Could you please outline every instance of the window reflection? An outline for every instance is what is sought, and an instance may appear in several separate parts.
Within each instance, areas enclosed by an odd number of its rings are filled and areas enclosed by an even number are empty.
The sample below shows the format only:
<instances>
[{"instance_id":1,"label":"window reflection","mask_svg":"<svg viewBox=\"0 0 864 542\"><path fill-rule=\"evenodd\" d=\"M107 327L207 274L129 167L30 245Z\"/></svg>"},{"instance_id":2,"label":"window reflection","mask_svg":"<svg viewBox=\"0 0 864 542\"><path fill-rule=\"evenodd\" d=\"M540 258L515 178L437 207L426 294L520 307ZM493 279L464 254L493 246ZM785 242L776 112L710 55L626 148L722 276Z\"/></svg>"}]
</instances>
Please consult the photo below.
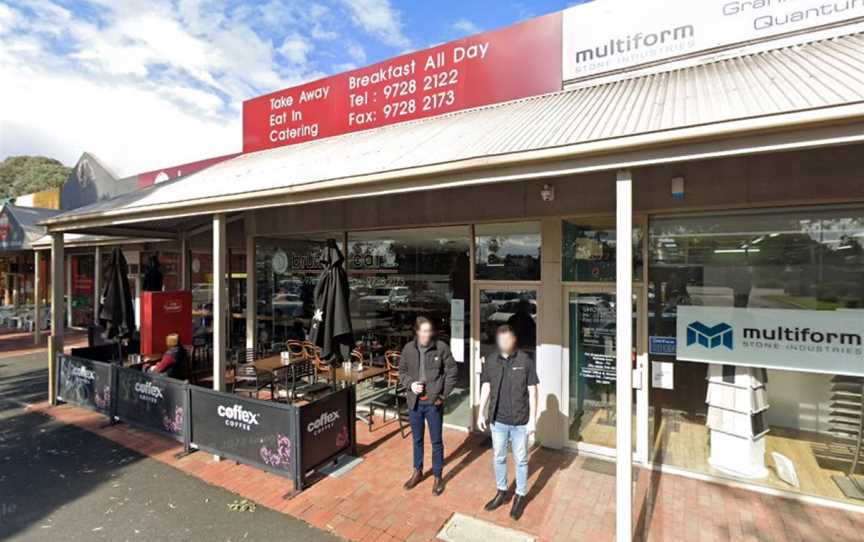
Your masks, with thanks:
<instances>
[{"instance_id":1,"label":"window reflection","mask_svg":"<svg viewBox=\"0 0 864 542\"><path fill-rule=\"evenodd\" d=\"M507 224L478 225L475 229L476 257L475 264L476 278L482 280L540 280L541 276L541 236L539 223L512 223Z\"/></svg>"},{"instance_id":2,"label":"window reflection","mask_svg":"<svg viewBox=\"0 0 864 542\"><path fill-rule=\"evenodd\" d=\"M446 227L393 231L349 233L346 259L351 295L352 322L359 347L369 359L378 360L387 350L399 350L414 337L413 325L416 318L421 315L431 319L438 331L438 337L450 346L459 367L459 379L455 390L445 405L445 422L463 426L470 426L469 352L468 348L470 315L470 240L468 227Z\"/></svg>"},{"instance_id":3,"label":"window reflection","mask_svg":"<svg viewBox=\"0 0 864 542\"><path fill-rule=\"evenodd\" d=\"M563 225L562 247L563 281L602 282L614 282L616 278L616 232L614 219L595 219L579 222L564 220ZM635 280L641 280L643 263L642 251L643 243L643 231L641 227L634 227L633 232L633 275Z\"/></svg>"},{"instance_id":4,"label":"window reflection","mask_svg":"<svg viewBox=\"0 0 864 542\"><path fill-rule=\"evenodd\" d=\"M341 247L342 233L317 235L309 238L261 239L256 242L256 260L258 303L257 311L259 344L268 345L282 343L291 339L302 340L310 328L314 309L314 290L323 267L321 263L322 255L328 238L337 239Z\"/></svg>"},{"instance_id":5,"label":"window reflection","mask_svg":"<svg viewBox=\"0 0 864 542\"><path fill-rule=\"evenodd\" d=\"M860 378L782 370L763 370L676 360L674 355L652 354L652 361L674 361L674 389L651 389L654 460L721 476L749 476L770 487L854 502L842 486L852 465L849 460L857 443L844 432L852 412L862 413L860 402L851 410L845 406L848 398L859 399L862 382ZM652 221L650 240L649 334L656 337L676 337L678 306L763 308L812 311L864 309L864 210L795 210L790 211L667 219ZM740 427L730 430L732 419L743 417L754 421L744 434L746 453L728 454L728 447L741 441ZM743 380L752 391L742 397L743 405L729 402L733 370L736 385ZM820 368L819 353L813 353L813 371ZM728 457L746 458L730 467Z\"/></svg>"}]
</instances>

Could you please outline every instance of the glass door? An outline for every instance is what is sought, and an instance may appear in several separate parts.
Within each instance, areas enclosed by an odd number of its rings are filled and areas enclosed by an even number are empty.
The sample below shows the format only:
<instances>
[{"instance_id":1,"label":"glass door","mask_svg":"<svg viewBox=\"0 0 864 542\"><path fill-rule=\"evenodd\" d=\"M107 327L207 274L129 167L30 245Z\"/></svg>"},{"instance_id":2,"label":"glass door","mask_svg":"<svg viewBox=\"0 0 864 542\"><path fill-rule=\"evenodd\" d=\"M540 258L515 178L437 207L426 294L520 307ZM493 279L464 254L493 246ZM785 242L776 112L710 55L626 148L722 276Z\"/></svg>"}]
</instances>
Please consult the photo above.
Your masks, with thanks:
<instances>
[{"instance_id":1,"label":"glass door","mask_svg":"<svg viewBox=\"0 0 864 542\"><path fill-rule=\"evenodd\" d=\"M567 438L572 445L597 453L614 455L617 422L616 409L616 299L614 286L581 287L565 288L566 355L568 414ZM644 379L644 370L634 374L634 387L633 394L634 446L639 446L641 439L636 430L643 411L647 412L639 388ZM641 358L636 353L641 342L639 320L641 304L641 289L634 289L633 314L634 369L642 367Z\"/></svg>"},{"instance_id":2,"label":"glass door","mask_svg":"<svg viewBox=\"0 0 864 542\"><path fill-rule=\"evenodd\" d=\"M472 314L475 320L473 324L474 334L473 341L474 383L474 405L479 404L479 376L485 357L496 350L496 329L505 323L512 327L517 337L519 348L536 359L538 336L537 320L539 312L539 288L535 285L506 284L498 283L481 284L475 285L475 306L479 308Z\"/></svg>"}]
</instances>

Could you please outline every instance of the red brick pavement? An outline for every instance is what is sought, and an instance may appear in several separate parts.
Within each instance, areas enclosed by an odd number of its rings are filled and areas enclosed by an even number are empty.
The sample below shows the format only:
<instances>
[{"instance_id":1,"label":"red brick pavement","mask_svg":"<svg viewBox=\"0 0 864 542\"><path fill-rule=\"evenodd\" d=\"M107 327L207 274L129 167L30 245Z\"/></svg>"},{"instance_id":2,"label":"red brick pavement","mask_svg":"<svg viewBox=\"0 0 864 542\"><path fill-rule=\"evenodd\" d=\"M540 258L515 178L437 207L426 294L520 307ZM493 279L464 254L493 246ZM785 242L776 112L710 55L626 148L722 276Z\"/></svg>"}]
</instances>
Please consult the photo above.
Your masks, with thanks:
<instances>
[{"instance_id":1,"label":"red brick pavement","mask_svg":"<svg viewBox=\"0 0 864 542\"><path fill-rule=\"evenodd\" d=\"M408 493L401 486L410 471L411 439L402 439L394 423L379 426L370 433L364 424L357 424L362 463L342 478L323 478L291 501L281 497L292 489L290 481L231 461L214 462L210 454L195 453L178 460L173 456L182 449L177 443L124 425L104 427L104 417L73 406L50 407L44 404L32 407L67 423L77 425L199 478L268 507L300 518L311 524L353 541L430 541L455 511L527 532L546 542L581 541L600 542L614 539L615 510L613 469L570 453L535 448L531 456L530 503L521 521L511 521L505 508L490 514L481 509L494 492L491 453L482 438L454 431L445 431L447 488L444 496L433 498L430 479ZM640 470L636 490L635 517L637 540L652 541L857 541L864 540L864 514L851 513L667 474Z\"/></svg>"}]
</instances>

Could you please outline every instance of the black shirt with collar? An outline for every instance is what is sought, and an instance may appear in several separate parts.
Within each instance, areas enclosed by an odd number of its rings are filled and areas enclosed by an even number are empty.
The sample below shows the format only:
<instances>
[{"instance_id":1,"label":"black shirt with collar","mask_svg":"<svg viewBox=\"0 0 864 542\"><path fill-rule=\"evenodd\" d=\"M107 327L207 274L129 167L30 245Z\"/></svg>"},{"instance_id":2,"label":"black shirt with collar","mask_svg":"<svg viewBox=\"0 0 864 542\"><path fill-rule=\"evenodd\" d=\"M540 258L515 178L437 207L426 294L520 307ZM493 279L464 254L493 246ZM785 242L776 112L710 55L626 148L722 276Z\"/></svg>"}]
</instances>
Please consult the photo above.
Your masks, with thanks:
<instances>
[{"instance_id":1,"label":"black shirt with collar","mask_svg":"<svg viewBox=\"0 0 864 542\"><path fill-rule=\"evenodd\" d=\"M521 350L517 350L513 355L506 357L499 353L494 353L487 357L481 372L481 384L489 383L491 387L489 407L489 419L495 422L510 425L525 425L529 422L530 414L530 402L528 388L540 384L536 371L536 364L533 358Z\"/></svg>"}]
</instances>

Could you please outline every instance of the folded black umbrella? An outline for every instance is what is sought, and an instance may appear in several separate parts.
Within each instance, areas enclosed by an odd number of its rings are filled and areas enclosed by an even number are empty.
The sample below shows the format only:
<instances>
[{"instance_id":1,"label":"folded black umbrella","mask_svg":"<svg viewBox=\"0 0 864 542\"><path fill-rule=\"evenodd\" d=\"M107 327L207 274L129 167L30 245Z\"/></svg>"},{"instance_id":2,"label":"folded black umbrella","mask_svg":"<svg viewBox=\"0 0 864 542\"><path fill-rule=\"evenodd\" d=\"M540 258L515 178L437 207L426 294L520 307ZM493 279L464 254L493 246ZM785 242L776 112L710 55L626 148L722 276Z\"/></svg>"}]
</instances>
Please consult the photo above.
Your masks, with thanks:
<instances>
[{"instance_id":1,"label":"folded black umbrella","mask_svg":"<svg viewBox=\"0 0 864 542\"><path fill-rule=\"evenodd\" d=\"M312 342L321 348L323 360L340 359L348 359L354 342L349 303L350 292L347 275L344 266L344 258L335 241L329 238L321 261L325 268L319 277L314 293L315 303L315 310L310 334Z\"/></svg>"},{"instance_id":2,"label":"folded black umbrella","mask_svg":"<svg viewBox=\"0 0 864 542\"><path fill-rule=\"evenodd\" d=\"M113 248L110 262L105 274L105 284L101 297L101 304L99 314L100 322L105 329L107 338L117 340L130 339L135 329L135 316L131 290L128 279L128 264L120 248Z\"/></svg>"}]
</instances>

